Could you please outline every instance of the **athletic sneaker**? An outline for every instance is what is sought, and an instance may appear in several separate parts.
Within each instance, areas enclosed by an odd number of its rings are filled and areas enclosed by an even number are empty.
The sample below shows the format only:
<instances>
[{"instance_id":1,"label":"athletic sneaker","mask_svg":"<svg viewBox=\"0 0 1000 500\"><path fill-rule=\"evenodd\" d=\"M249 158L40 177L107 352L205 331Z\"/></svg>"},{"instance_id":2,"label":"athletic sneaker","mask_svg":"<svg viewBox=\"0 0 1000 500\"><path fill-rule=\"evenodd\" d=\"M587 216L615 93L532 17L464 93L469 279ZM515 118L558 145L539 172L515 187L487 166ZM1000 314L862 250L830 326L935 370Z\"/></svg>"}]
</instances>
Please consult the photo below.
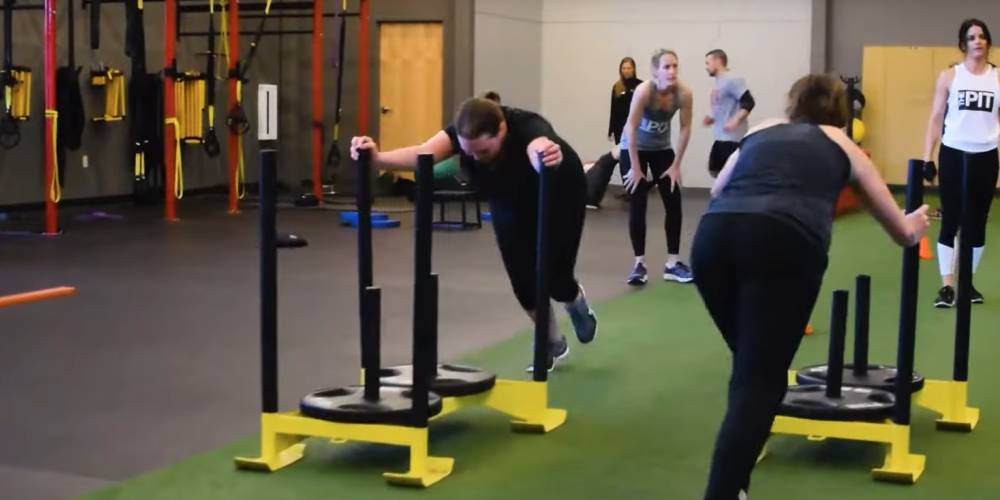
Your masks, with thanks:
<instances>
[{"instance_id":1,"label":"athletic sneaker","mask_svg":"<svg viewBox=\"0 0 1000 500\"><path fill-rule=\"evenodd\" d=\"M558 362L564 360L569 355L569 348L565 336L561 336L558 342L550 343L549 347L547 372L552 372ZM525 371L530 373L534 371L534 366L532 361L525 370ZM532 358L534 355L534 350L532 350Z\"/></svg>"},{"instance_id":2,"label":"athletic sneaker","mask_svg":"<svg viewBox=\"0 0 1000 500\"><path fill-rule=\"evenodd\" d=\"M575 302L567 304L565 308L571 320L577 337L580 343L586 344L592 341L596 337L597 329L597 320L595 312L588 305L585 298L586 297L582 286L580 286L580 294L583 298L582 302Z\"/></svg>"},{"instance_id":3,"label":"athletic sneaker","mask_svg":"<svg viewBox=\"0 0 1000 500\"><path fill-rule=\"evenodd\" d=\"M682 283L687 283L693 281L693 276L689 268L683 262L677 262L674 266L670 267L665 265L663 275L663 279L669 281L676 281Z\"/></svg>"},{"instance_id":4,"label":"athletic sneaker","mask_svg":"<svg viewBox=\"0 0 1000 500\"><path fill-rule=\"evenodd\" d=\"M647 284L647 271L643 263L639 262L641 263L636 263L632 271L627 279L627 284L634 286L641 286Z\"/></svg>"},{"instance_id":5,"label":"athletic sneaker","mask_svg":"<svg viewBox=\"0 0 1000 500\"><path fill-rule=\"evenodd\" d=\"M954 306L955 302L955 290L950 286L947 285L940 288L937 297L934 302L934 307L939 308L950 308Z\"/></svg>"},{"instance_id":6,"label":"athletic sneaker","mask_svg":"<svg viewBox=\"0 0 1000 500\"><path fill-rule=\"evenodd\" d=\"M977 290L976 290L974 286L970 286L970 302L974 304L980 304L984 303L984 299L981 293Z\"/></svg>"}]
</instances>

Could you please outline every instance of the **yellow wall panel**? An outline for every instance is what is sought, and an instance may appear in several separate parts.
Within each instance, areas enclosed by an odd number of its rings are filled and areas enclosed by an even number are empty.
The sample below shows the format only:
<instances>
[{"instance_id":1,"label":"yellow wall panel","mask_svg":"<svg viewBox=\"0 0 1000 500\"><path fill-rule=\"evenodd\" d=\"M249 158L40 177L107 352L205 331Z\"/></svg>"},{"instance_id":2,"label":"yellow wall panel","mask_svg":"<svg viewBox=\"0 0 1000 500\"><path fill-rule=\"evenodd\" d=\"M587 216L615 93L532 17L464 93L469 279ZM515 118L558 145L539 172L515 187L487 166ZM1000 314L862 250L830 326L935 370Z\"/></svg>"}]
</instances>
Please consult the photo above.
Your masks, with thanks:
<instances>
[{"instance_id":1,"label":"yellow wall panel","mask_svg":"<svg viewBox=\"0 0 1000 500\"><path fill-rule=\"evenodd\" d=\"M871 152L872 158L876 166L884 176L885 155L887 136L883 131L884 128L882 124L886 122L885 111L885 65L886 51L881 47L865 47L863 52L862 73L862 90L866 97L867 104L863 112L862 118L866 126L866 134L863 146Z\"/></svg>"}]
</instances>

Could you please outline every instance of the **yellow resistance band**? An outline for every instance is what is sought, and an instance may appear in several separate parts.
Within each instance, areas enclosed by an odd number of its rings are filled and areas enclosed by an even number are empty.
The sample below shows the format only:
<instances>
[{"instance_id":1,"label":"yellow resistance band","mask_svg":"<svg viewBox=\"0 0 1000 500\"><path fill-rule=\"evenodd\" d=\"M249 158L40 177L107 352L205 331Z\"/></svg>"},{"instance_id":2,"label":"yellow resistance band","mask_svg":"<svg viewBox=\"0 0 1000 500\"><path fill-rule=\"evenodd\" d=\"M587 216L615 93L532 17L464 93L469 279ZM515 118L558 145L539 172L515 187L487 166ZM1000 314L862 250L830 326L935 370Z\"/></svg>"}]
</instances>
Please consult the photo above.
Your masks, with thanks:
<instances>
[{"instance_id":1,"label":"yellow resistance band","mask_svg":"<svg viewBox=\"0 0 1000 500\"><path fill-rule=\"evenodd\" d=\"M27 120L30 115L31 94L32 86L32 74L30 69L24 68L11 69L11 76L14 82L12 86L7 89L9 93L6 97L8 103L10 103L10 116L15 119L20 121Z\"/></svg>"},{"instance_id":2,"label":"yellow resistance band","mask_svg":"<svg viewBox=\"0 0 1000 500\"><path fill-rule=\"evenodd\" d=\"M180 124L177 118L167 118L164 123L168 126L173 126L175 131L175 162L174 193L175 199L182 199L184 192L183 179L184 181L183 170L182 153L180 135Z\"/></svg>"},{"instance_id":3,"label":"yellow resistance band","mask_svg":"<svg viewBox=\"0 0 1000 500\"><path fill-rule=\"evenodd\" d=\"M52 181L49 190L49 198L54 203L60 203L62 195L59 174L57 148L56 148L58 125L58 111L50 109L46 109L44 114L47 119L51 119L52 124L51 129L52 152L53 170Z\"/></svg>"}]
</instances>

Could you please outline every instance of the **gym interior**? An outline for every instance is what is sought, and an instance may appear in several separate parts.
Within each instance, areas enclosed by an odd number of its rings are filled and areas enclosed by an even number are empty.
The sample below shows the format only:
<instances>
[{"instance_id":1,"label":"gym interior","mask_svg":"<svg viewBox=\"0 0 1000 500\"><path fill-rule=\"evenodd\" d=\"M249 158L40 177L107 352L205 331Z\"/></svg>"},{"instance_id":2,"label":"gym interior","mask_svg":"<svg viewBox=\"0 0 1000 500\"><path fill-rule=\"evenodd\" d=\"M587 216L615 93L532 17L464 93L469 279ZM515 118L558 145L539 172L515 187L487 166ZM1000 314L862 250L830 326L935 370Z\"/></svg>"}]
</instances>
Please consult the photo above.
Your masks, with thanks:
<instances>
[{"instance_id":1,"label":"gym interior","mask_svg":"<svg viewBox=\"0 0 1000 500\"><path fill-rule=\"evenodd\" d=\"M716 131L710 123L719 77L706 72L711 50L720 49L755 101L743 118L749 130L789 110L789 88L804 74L829 74L841 81L850 112L845 130L906 213L928 204L929 228L918 244L899 246L870 213L864 194L849 186L839 193L823 282L788 373L789 386L753 468L752 488L730 498L985 499L1000 497L1000 477L992 471L1000 445L1000 392L989 387L1000 376L993 320L1000 323L997 217L986 218L983 244L960 242L972 218L963 214L954 255L954 297L942 308L941 182L924 152L940 76L964 61L955 37L966 18L1000 28L1000 9L990 0L691 0L606 2L590 0L0 0L4 18L0 134L0 402L0 499L483 498L723 498L706 492L717 437L729 404L733 357L699 292L699 277L670 272L677 262L690 264L699 223L714 203L710 158ZM414 151L411 169L394 169L380 152L422 144L450 126L470 99L539 114L558 134L562 160L580 158L588 204L573 268L599 334L582 337L577 317L546 293L526 307L513 294L500 225L510 225L484 186L466 172L466 136L451 141L449 159ZM617 155L629 155L609 126L626 56L632 58L633 78L654 82L662 47L674 55L677 86L690 91L689 109L667 129L674 149L687 148L678 169L681 206L669 210L649 191L643 282L633 281L638 254L630 243L631 194ZM561 253L559 176L565 162L517 188L530 204L532 278L522 287L541 292L561 277L545 257ZM678 251L669 251L661 227L683 212ZM962 208L970 202L969 162L960 173ZM801 292L775 287L766 299L780 304ZM568 338L565 352L545 339ZM357 147L368 136L379 150Z\"/></svg>"}]
</instances>

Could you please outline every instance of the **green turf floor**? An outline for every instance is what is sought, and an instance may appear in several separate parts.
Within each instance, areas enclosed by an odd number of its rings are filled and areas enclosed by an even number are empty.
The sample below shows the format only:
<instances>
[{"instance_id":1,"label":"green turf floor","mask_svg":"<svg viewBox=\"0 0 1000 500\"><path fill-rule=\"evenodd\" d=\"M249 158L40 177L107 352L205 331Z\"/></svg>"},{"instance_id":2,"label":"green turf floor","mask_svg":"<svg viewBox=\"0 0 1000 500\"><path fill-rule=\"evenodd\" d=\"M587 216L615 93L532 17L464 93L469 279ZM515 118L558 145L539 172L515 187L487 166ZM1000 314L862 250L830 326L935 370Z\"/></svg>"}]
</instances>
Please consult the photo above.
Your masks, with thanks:
<instances>
[{"instance_id":1,"label":"green turf floor","mask_svg":"<svg viewBox=\"0 0 1000 500\"><path fill-rule=\"evenodd\" d=\"M311 440L304 461L273 474L235 471L231 457L258 451L254 436L87 496L91 499L371 499L396 498L491 499L697 499L703 492L711 448L723 411L728 355L693 286L657 283L597 306L602 331L594 345L572 344L572 359L555 373L549 388L553 404L569 410L568 423L546 436L511 434L502 416L475 408L432 423L431 453L456 458L454 474L428 491L387 486L379 473L407 468L404 449L359 444L337 445ZM996 357L1000 350L1000 247L996 243L1000 228L992 227L992 256L989 251L976 283L988 302L973 309L971 402L984 410L980 426L971 434L936 432L930 412L915 408L912 428L914 452L928 455L926 473L915 486L873 482L868 471L882 462L881 445L842 442L811 443L796 437L776 437L770 441L770 455L755 470L752 493L754 499L1000 499L1000 474L995 473L1000 453L1000 392L992 387L1000 374ZM872 274L871 361L894 363L898 314L900 252L869 217L856 214L837 221L829 271L813 319L818 334L805 338L795 365L825 360L830 290L852 287L856 273ZM930 307L938 284L935 261L924 261L922 268L916 367L930 378L951 378L954 312ZM526 334L468 357L466 361L499 370L503 376L520 378L529 343ZM775 301L795 290L773 290Z\"/></svg>"}]
</instances>

